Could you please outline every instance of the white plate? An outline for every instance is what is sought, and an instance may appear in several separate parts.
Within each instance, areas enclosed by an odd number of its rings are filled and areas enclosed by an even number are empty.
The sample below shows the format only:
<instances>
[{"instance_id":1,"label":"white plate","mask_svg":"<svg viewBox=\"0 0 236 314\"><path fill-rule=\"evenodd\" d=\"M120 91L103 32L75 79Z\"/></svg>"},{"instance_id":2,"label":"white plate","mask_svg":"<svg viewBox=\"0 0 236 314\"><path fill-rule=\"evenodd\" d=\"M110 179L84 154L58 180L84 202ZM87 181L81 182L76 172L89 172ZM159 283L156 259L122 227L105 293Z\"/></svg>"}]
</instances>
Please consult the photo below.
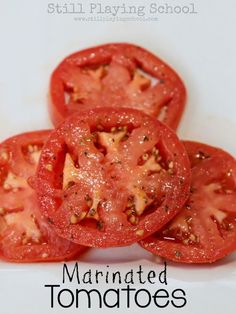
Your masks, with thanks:
<instances>
[{"instance_id":1,"label":"white plate","mask_svg":"<svg viewBox=\"0 0 236 314\"><path fill-rule=\"evenodd\" d=\"M49 128L51 124L47 113L46 100L48 82L51 71L64 56L82 48L106 42L126 41L141 45L156 53L174 67L183 78L187 86L189 95L187 107L179 131L181 138L198 140L222 147L236 156L236 101L235 84L236 60L235 30L235 0L207 2L203 0L193 0L197 14L158 14L158 21L94 22L75 22L73 14L47 14L47 1L14 0L1 2L0 36L1 40L0 77L0 135L1 139L20 132L36 129ZM4 314L29 313L107 313L115 310L121 313L154 313L158 312L173 313L198 313L220 314L224 311L228 314L236 314L236 256L232 255L222 261L210 266L187 266L168 263L167 274L168 286L157 284L134 285L136 289L146 289L153 293L157 289L164 288L170 292L174 289L180 288L186 291L187 305L181 309L175 309L171 304L165 309L156 308L153 304L143 310L132 304L128 310L123 296L119 309L98 308L94 302L93 309L87 310L85 297L82 306L83 310L74 308L66 309L57 306L50 310L50 288L44 288L44 284L62 284L62 264L21 265L0 263L0 312ZM132 268L137 269L138 265L144 265L146 270L154 269L161 271L164 263L156 259L136 245L127 248L92 250L85 255L79 263L81 273L89 269L119 270L125 273ZM123 286L107 284L99 284L85 285L87 289L98 288L103 292L111 287L117 289ZM167 3L173 5L190 6L189 1L172 1L158 1L159 5ZM144 6L146 11L151 1L129 1L129 3ZM75 284L70 285L65 284L62 288L84 288ZM123 1L115 0L112 5L122 5ZM88 6L90 1L78 1ZM94 12L93 17L105 16ZM144 295L139 301L146 303ZM112 2L101 1L104 5ZM147 13L145 17L153 17Z\"/></svg>"}]
</instances>

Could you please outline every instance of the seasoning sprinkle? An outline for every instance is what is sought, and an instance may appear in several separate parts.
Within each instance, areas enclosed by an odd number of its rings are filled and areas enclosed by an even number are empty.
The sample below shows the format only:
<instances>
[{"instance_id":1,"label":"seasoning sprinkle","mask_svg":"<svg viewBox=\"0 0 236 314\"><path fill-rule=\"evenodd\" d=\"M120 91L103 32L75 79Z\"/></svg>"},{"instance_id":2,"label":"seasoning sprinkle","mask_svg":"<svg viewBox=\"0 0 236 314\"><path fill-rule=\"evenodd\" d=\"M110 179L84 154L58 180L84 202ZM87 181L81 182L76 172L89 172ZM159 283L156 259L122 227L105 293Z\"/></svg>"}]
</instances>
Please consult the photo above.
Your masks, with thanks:
<instances>
[{"instance_id":1,"label":"seasoning sprinkle","mask_svg":"<svg viewBox=\"0 0 236 314\"><path fill-rule=\"evenodd\" d=\"M186 222L189 223L192 221L192 217L190 216L189 216L185 218Z\"/></svg>"},{"instance_id":2,"label":"seasoning sprinkle","mask_svg":"<svg viewBox=\"0 0 236 314\"><path fill-rule=\"evenodd\" d=\"M98 230L102 230L103 229L103 225L104 225L102 221L98 221L97 224L97 226Z\"/></svg>"},{"instance_id":3,"label":"seasoning sprinkle","mask_svg":"<svg viewBox=\"0 0 236 314\"><path fill-rule=\"evenodd\" d=\"M169 211L169 207L170 206L166 205L164 207L165 212L168 212Z\"/></svg>"},{"instance_id":4,"label":"seasoning sprinkle","mask_svg":"<svg viewBox=\"0 0 236 314\"><path fill-rule=\"evenodd\" d=\"M226 174L226 176L230 177L232 174L232 169L230 169Z\"/></svg>"},{"instance_id":5,"label":"seasoning sprinkle","mask_svg":"<svg viewBox=\"0 0 236 314\"><path fill-rule=\"evenodd\" d=\"M143 139L143 142L149 141L149 137L145 135Z\"/></svg>"},{"instance_id":6,"label":"seasoning sprinkle","mask_svg":"<svg viewBox=\"0 0 236 314\"><path fill-rule=\"evenodd\" d=\"M206 160L204 159L211 157L207 155L205 155L202 151L198 151L198 152L195 156L197 159L202 160Z\"/></svg>"},{"instance_id":7,"label":"seasoning sprinkle","mask_svg":"<svg viewBox=\"0 0 236 314\"><path fill-rule=\"evenodd\" d=\"M182 256L181 252L177 251L175 251L175 256L179 258Z\"/></svg>"},{"instance_id":8,"label":"seasoning sprinkle","mask_svg":"<svg viewBox=\"0 0 236 314\"><path fill-rule=\"evenodd\" d=\"M93 217L96 213L96 209L92 208L90 208L88 214L89 216Z\"/></svg>"}]
</instances>

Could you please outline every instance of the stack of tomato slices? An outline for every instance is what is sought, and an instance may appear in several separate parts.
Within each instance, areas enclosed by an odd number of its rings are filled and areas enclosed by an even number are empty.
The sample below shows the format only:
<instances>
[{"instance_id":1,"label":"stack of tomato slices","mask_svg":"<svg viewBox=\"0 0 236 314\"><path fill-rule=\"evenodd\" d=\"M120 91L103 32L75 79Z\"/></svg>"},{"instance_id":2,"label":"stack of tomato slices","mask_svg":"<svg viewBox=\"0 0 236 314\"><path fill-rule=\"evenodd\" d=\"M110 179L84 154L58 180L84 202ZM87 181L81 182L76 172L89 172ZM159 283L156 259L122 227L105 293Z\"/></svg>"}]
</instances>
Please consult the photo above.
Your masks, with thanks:
<instances>
[{"instance_id":1,"label":"stack of tomato slices","mask_svg":"<svg viewBox=\"0 0 236 314\"><path fill-rule=\"evenodd\" d=\"M130 44L108 44L77 52L64 59L52 73L50 87L50 114L56 129L20 134L6 140L0 145L0 257L6 261L23 262L62 261L78 258L88 247L103 248L132 245L137 242L145 249L159 256L176 262L193 263L206 263L213 262L236 250L236 160L221 149L195 142L180 141L175 133L185 106L186 94L183 82L173 69L157 57L144 49Z\"/></svg>"}]
</instances>

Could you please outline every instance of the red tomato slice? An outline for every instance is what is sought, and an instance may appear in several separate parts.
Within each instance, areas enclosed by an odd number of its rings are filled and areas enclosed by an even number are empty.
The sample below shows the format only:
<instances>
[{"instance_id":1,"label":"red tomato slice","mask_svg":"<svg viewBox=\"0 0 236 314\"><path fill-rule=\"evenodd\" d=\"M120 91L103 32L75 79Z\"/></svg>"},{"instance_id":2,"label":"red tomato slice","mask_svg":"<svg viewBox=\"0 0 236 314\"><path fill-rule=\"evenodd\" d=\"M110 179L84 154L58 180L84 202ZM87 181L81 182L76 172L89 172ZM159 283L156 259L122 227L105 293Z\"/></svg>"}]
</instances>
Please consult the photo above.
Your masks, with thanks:
<instances>
[{"instance_id":1,"label":"red tomato slice","mask_svg":"<svg viewBox=\"0 0 236 314\"><path fill-rule=\"evenodd\" d=\"M15 136L3 142L0 146L0 258L8 261L17 262L42 262L67 260L76 256L84 250L84 248L59 237L52 229L50 225L50 221L44 218L39 210L35 191L28 185L28 178L35 174L36 169L43 145L51 131L36 131Z\"/></svg>"},{"instance_id":2,"label":"red tomato slice","mask_svg":"<svg viewBox=\"0 0 236 314\"><path fill-rule=\"evenodd\" d=\"M96 107L129 107L140 110L159 119L175 130L178 125L184 109L186 98L186 91L183 83L178 75L165 63L157 57L145 49L129 44L108 44L80 51L69 56L62 61L52 74L50 86L50 110L53 123L57 125L68 116L72 113L84 109L92 109Z\"/></svg>"},{"instance_id":3,"label":"red tomato slice","mask_svg":"<svg viewBox=\"0 0 236 314\"><path fill-rule=\"evenodd\" d=\"M188 197L190 180L190 171L189 162L184 147L175 134L166 126L155 119L136 110L128 109L98 108L90 111L72 115L51 134L43 149L39 164L37 175L37 190L42 211L52 222L59 235L77 243L88 246L97 247L122 246L131 244L149 235L161 227L175 215Z\"/></svg>"},{"instance_id":4,"label":"red tomato slice","mask_svg":"<svg viewBox=\"0 0 236 314\"><path fill-rule=\"evenodd\" d=\"M174 261L188 263L208 263L216 261L236 249L236 163L235 159L223 150L199 143L191 142L184 143L190 158L192 169L192 180L190 197L180 213L159 232L146 239L141 242L141 246L155 254Z\"/></svg>"}]
</instances>

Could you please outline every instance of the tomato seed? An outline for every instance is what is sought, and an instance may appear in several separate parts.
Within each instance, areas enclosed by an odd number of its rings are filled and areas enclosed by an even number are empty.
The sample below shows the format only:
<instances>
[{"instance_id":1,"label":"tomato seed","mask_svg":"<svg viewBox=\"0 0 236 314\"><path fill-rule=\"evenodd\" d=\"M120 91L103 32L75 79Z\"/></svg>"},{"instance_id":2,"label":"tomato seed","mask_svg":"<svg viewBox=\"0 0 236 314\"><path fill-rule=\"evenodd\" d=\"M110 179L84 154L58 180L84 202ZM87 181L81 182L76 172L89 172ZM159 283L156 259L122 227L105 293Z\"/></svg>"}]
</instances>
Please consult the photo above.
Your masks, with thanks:
<instances>
[{"instance_id":1,"label":"tomato seed","mask_svg":"<svg viewBox=\"0 0 236 314\"><path fill-rule=\"evenodd\" d=\"M53 169L52 165L50 164L46 164L45 167L45 169L49 170L47 171L52 171Z\"/></svg>"},{"instance_id":2,"label":"tomato seed","mask_svg":"<svg viewBox=\"0 0 236 314\"><path fill-rule=\"evenodd\" d=\"M84 211L82 212L81 212L80 216L80 220L83 220L86 216L88 214Z\"/></svg>"},{"instance_id":3,"label":"tomato seed","mask_svg":"<svg viewBox=\"0 0 236 314\"><path fill-rule=\"evenodd\" d=\"M73 214L70 218L70 222L71 224L75 224L78 223L79 219L77 215L75 214Z\"/></svg>"},{"instance_id":4,"label":"tomato seed","mask_svg":"<svg viewBox=\"0 0 236 314\"><path fill-rule=\"evenodd\" d=\"M153 147L152 152L153 155L156 156L159 154L159 150L155 147Z\"/></svg>"},{"instance_id":5,"label":"tomato seed","mask_svg":"<svg viewBox=\"0 0 236 314\"><path fill-rule=\"evenodd\" d=\"M144 232L144 230L140 230L142 229L136 231L136 235L141 236L143 236Z\"/></svg>"},{"instance_id":6,"label":"tomato seed","mask_svg":"<svg viewBox=\"0 0 236 314\"><path fill-rule=\"evenodd\" d=\"M148 161L149 155L146 153L142 155L142 159L146 161L147 159Z\"/></svg>"},{"instance_id":7,"label":"tomato seed","mask_svg":"<svg viewBox=\"0 0 236 314\"><path fill-rule=\"evenodd\" d=\"M0 207L0 215L4 215L5 213L5 209L2 207Z\"/></svg>"}]
</instances>

